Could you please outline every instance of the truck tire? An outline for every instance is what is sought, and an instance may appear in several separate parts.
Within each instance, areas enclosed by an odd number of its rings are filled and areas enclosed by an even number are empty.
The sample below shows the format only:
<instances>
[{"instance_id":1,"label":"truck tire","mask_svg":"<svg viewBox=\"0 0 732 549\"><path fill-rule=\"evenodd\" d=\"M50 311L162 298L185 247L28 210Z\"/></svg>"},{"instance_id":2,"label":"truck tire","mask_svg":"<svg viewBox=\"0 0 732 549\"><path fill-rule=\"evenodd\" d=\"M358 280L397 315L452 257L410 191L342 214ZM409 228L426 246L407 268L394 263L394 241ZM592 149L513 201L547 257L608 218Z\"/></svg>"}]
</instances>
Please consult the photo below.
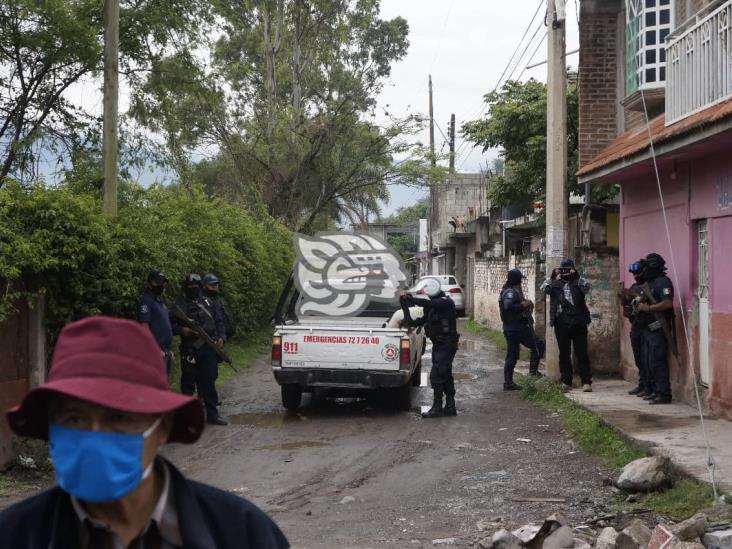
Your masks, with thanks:
<instances>
[{"instance_id":1,"label":"truck tire","mask_svg":"<svg viewBox=\"0 0 732 549\"><path fill-rule=\"evenodd\" d=\"M286 384L281 386L282 405L289 411L295 411L300 407L302 394L302 390L300 386L296 384Z\"/></svg>"},{"instance_id":2,"label":"truck tire","mask_svg":"<svg viewBox=\"0 0 732 549\"><path fill-rule=\"evenodd\" d=\"M400 411L411 411L411 384L408 383L402 386L391 390L393 401L393 406Z\"/></svg>"}]
</instances>

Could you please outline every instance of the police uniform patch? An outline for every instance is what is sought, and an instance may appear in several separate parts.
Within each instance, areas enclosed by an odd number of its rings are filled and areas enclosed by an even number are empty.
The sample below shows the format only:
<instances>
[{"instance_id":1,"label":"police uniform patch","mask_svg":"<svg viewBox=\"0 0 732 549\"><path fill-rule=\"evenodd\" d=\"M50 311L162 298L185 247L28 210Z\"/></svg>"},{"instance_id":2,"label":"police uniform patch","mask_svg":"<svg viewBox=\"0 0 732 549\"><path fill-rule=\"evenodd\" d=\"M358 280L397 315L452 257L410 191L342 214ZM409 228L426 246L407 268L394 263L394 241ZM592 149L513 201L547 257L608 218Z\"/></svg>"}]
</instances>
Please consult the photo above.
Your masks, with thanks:
<instances>
[{"instance_id":1,"label":"police uniform patch","mask_svg":"<svg viewBox=\"0 0 732 549\"><path fill-rule=\"evenodd\" d=\"M509 299L513 299L515 295L516 294L512 291L507 291L505 295L505 297Z\"/></svg>"},{"instance_id":2,"label":"police uniform patch","mask_svg":"<svg viewBox=\"0 0 732 549\"><path fill-rule=\"evenodd\" d=\"M149 312L149 308L146 304L142 304L140 307L140 311L141 313L146 314Z\"/></svg>"},{"instance_id":3,"label":"police uniform patch","mask_svg":"<svg viewBox=\"0 0 732 549\"><path fill-rule=\"evenodd\" d=\"M670 296L671 294L671 289L669 288L664 288L663 291L663 296Z\"/></svg>"}]
</instances>

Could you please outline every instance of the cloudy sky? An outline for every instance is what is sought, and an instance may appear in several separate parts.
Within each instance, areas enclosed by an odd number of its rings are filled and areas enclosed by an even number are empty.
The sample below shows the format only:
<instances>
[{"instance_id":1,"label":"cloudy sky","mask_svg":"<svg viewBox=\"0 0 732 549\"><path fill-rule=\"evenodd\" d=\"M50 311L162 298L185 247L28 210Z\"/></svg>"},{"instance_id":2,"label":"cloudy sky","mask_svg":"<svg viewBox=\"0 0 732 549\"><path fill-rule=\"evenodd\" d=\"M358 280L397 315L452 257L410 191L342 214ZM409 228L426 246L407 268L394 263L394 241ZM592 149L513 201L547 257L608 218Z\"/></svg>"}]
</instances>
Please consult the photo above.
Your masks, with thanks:
<instances>
[{"instance_id":1,"label":"cloudy sky","mask_svg":"<svg viewBox=\"0 0 732 549\"><path fill-rule=\"evenodd\" d=\"M484 94L494 89L506 67L513 78L546 80L545 66L524 70L534 52L533 63L547 60L546 40L539 44L546 32L544 25L545 0L514 0L510 2L495 0L382 0L382 17L386 19L400 16L408 20L410 48L406 58L393 66L392 75L380 98L380 104L396 115L428 112L428 75L432 73L434 100L434 114L437 125L447 136L450 114L455 112L458 132L456 148L459 152L455 166L462 172L479 172L495 155L494 151L484 154L459 138L459 128L464 121L476 119L482 112ZM426 193L394 185L391 189L391 199L383 211L387 215L399 208L413 204ZM567 0L567 51L578 48L578 37L575 0ZM540 12L517 51L526 53L519 64L508 64L538 7ZM435 129L436 150L447 152L447 145L439 130ZM429 143L429 135L427 129L417 138L425 144ZM578 54L568 56L568 65L577 66Z\"/></svg>"}]
</instances>

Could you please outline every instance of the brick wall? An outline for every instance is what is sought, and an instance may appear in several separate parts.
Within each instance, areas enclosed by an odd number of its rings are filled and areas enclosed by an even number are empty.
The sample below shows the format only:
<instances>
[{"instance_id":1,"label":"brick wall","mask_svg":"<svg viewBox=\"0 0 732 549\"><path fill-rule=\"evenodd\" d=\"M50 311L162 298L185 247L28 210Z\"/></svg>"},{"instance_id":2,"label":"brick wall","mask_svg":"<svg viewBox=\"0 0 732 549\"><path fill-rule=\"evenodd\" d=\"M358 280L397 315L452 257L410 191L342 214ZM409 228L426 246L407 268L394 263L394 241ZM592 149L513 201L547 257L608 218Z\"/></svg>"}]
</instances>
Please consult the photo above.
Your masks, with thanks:
<instances>
[{"instance_id":1,"label":"brick wall","mask_svg":"<svg viewBox=\"0 0 732 549\"><path fill-rule=\"evenodd\" d=\"M475 259L473 266L472 288L473 315L476 321L494 330L502 330L502 323L498 306L498 300L509 270L515 267L519 268L526 277L522 285L525 298L531 300L536 304L535 319L537 333L542 334L544 330L544 300L540 291L540 287L544 279L544 270L543 263L532 257L516 257Z\"/></svg>"},{"instance_id":2,"label":"brick wall","mask_svg":"<svg viewBox=\"0 0 732 549\"><path fill-rule=\"evenodd\" d=\"M591 314L591 323L589 329L588 344L592 370L597 373L619 373L621 368L620 342L621 324L617 297L619 273L619 258L616 250L598 250L577 249L575 260L583 276L591 283L591 290L587 297L587 304Z\"/></svg>"},{"instance_id":3,"label":"brick wall","mask_svg":"<svg viewBox=\"0 0 732 549\"><path fill-rule=\"evenodd\" d=\"M579 160L580 166L591 160L608 144L615 138L618 132L617 122L618 96L618 20L621 4L616 0L586 0L581 2L579 75L580 85L579 108Z\"/></svg>"}]
</instances>

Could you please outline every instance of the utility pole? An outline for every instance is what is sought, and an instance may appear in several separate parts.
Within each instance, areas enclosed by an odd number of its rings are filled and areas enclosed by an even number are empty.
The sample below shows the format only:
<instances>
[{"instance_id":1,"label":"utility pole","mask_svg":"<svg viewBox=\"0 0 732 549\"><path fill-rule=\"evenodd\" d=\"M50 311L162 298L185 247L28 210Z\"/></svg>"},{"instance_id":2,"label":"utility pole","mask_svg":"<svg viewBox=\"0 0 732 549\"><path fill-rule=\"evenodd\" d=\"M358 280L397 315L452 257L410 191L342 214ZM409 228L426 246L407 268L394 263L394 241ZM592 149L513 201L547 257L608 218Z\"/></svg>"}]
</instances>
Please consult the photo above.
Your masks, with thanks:
<instances>
[{"instance_id":1,"label":"utility pole","mask_svg":"<svg viewBox=\"0 0 732 549\"><path fill-rule=\"evenodd\" d=\"M455 173L455 116L454 112L451 116L449 127L449 145L450 149L449 164L449 173Z\"/></svg>"},{"instance_id":2,"label":"utility pole","mask_svg":"<svg viewBox=\"0 0 732 549\"><path fill-rule=\"evenodd\" d=\"M429 128L430 134L430 144L431 162L432 168L436 166L435 146L434 129L433 95L432 80L431 75L429 75L429 114L430 124Z\"/></svg>"},{"instance_id":3,"label":"utility pole","mask_svg":"<svg viewBox=\"0 0 732 549\"><path fill-rule=\"evenodd\" d=\"M103 105L103 202L102 211L113 216L117 215L117 182L118 160L118 102L119 88L118 75L119 53L119 0L105 0L104 5L104 82Z\"/></svg>"},{"instance_id":4,"label":"utility pole","mask_svg":"<svg viewBox=\"0 0 732 549\"><path fill-rule=\"evenodd\" d=\"M553 270L567 254L567 242L568 210L566 186L567 174L567 102L566 98L567 86L566 57L565 0L549 0L547 12L548 38L547 116L547 152L546 229L546 275L548 279ZM546 359L547 373L550 379L556 380L560 378L557 342L548 321L546 321ZM549 306L547 302L546 310L548 319Z\"/></svg>"}]
</instances>

